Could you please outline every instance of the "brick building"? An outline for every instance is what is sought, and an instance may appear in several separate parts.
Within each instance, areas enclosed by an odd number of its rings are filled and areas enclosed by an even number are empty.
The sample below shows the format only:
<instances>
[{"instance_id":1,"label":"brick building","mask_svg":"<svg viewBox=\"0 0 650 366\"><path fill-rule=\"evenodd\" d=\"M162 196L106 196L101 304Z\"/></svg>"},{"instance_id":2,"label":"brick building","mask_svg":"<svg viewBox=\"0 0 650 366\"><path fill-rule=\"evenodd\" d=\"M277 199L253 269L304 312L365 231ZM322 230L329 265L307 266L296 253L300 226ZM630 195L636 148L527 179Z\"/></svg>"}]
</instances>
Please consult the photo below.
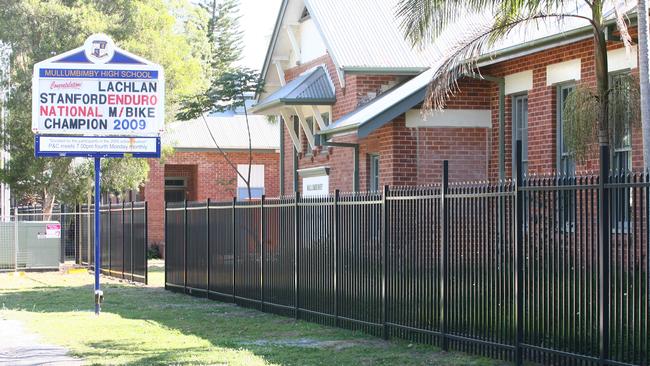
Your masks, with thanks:
<instances>
[{"instance_id":1,"label":"brick building","mask_svg":"<svg viewBox=\"0 0 650 366\"><path fill-rule=\"evenodd\" d=\"M357 1L342 7L336 0L283 0L262 72L266 83L266 92L259 97L254 113L282 116L280 191L288 195L299 189L304 195L328 193L336 189L344 191L378 189L384 185L419 185L439 182L443 160L450 160L450 178L456 181L508 178L512 173L513 146L522 139L526 168L529 173L560 171L569 174L580 170L597 169L597 155L583 163L575 162L562 143L562 104L568 93L580 83L595 87L595 77L591 29L584 20L572 18L565 21L540 24L515 32L479 57L477 74L458 79L459 91L450 98L444 110L423 114L420 109L430 80L440 66L441 55L449 53L462 29L453 29L445 33L428 48L412 48L404 39L394 15L395 0ZM628 126L612 142L613 167L625 169L642 165L641 134L634 126ZM615 22L611 18L608 45L609 71L614 84L620 75L637 72L636 46L627 51L617 36ZM637 31L632 25L630 32L633 38ZM576 12L587 11L586 7L577 7ZM636 4L630 3L627 10L633 10ZM629 18L633 22L636 14L631 13Z\"/></svg>"},{"instance_id":2,"label":"brick building","mask_svg":"<svg viewBox=\"0 0 650 366\"><path fill-rule=\"evenodd\" d=\"M141 191L142 198L147 200L149 209L148 218L149 244L162 244L164 240L164 208L165 202L205 200L209 198L215 201L229 201L236 197L240 200L248 199L248 191L245 183L235 172L233 165L246 177L248 172L248 137L244 115L235 114L230 116L206 117L209 131L203 119L172 123L166 126L166 131L162 140L164 146L174 147L173 153L160 159L152 159L148 161L150 169L148 178ZM262 195L277 196L279 192L278 170L279 166L279 126L260 116L249 116L252 148L251 182L251 195L254 200ZM222 150L229 158L231 165L219 150L210 136L212 135Z\"/></svg>"}]
</instances>

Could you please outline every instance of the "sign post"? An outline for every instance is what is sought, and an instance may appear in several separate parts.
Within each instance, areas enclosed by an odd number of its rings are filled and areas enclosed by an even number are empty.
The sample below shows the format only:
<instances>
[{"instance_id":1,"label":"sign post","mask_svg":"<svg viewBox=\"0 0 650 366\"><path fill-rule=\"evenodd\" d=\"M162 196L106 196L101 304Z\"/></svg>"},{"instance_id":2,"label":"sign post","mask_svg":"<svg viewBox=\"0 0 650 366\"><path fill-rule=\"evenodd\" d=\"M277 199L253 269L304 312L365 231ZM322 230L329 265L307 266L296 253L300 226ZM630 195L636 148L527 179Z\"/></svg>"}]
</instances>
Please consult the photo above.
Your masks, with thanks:
<instances>
[{"instance_id":1,"label":"sign post","mask_svg":"<svg viewBox=\"0 0 650 366\"><path fill-rule=\"evenodd\" d=\"M96 34L88 37L83 46L35 64L32 86L32 130L35 134L34 148L36 157L93 158L95 171L94 219L94 278L95 314L100 313L103 294L100 284L101 260L100 180L101 176L101 158L120 158L128 155L137 158L159 158L161 153L160 136L164 126L164 71L161 67L115 46L111 38L103 34Z\"/></svg>"}]
</instances>

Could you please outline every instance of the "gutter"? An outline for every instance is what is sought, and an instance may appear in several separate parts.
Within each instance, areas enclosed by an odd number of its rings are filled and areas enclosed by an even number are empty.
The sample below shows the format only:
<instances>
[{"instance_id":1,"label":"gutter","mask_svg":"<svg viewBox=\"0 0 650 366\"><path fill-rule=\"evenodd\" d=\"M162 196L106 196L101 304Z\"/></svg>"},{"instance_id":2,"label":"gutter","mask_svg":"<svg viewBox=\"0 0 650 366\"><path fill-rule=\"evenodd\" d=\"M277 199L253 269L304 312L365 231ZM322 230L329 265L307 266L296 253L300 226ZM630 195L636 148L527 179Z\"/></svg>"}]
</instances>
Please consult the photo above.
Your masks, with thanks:
<instances>
[{"instance_id":1,"label":"gutter","mask_svg":"<svg viewBox=\"0 0 650 366\"><path fill-rule=\"evenodd\" d=\"M388 67L342 67L341 70L347 73L377 74L380 75L417 75L427 70L429 67L400 67L396 68Z\"/></svg>"},{"instance_id":2,"label":"gutter","mask_svg":"<svg viewBox=\"0 0 650 366\"><path fill-rule=\"evenodd\" d=\"M482 67L501 62L514 58L556 47L592 37L592 33L591 26L586 26L555 34L535 40L522 43L498 50L480 57L476 61L477 67ZM629 26L636 24L637 17L637 13L631 13L626 16L630 21ZM616 19L608 19L603 24L608 28L616 24Z\"/></svg>"},{"instance_id":3,"label":"gutter","mask_svg":"<svg viewBox=\"0 0 650 366\"><path fill-rule=\"evenodd\" d=\"M322 141L321 144L324 146L340 147L347 148L354 148L353 159L353 192L359 192L359 143L342 143L326 141Z\"/></svg>"}]
</instances>

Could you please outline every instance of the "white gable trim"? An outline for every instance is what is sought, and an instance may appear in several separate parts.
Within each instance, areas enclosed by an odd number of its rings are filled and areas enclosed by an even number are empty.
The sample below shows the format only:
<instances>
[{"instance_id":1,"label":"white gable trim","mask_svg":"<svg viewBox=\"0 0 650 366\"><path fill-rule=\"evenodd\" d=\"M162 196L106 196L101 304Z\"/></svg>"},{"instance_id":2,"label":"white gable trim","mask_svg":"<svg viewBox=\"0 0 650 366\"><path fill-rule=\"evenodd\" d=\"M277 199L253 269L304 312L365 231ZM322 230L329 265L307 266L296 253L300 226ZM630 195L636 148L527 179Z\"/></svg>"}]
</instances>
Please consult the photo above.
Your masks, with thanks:
<instances>
[{"instance_id":1,"label":"white gable trim","mask_svg":"<svg viewBox=\"0 0 650 366\"><path fill-rule=\"evenodd\" d=\"M322 40L325 45L329 55L331 58L335 67L341 88L345 88L345 79L344 72L341 67L337 59L336 55L323 31L321 26L316 16L314 16L314 12L310 2L312 0L304 0L305 6L309 12L314 23L321 36Z\"/></svg>"},{"instance_id":2,"label":"white gable trim","mask_svg":"<svg viewBox=\"0 0 650 366\"><path fill-rule=\"evenodd\" d=\"M280 113L287 129L293 144L297 152L301 152L302 151L302 147L299 140L298 135L297 137L295 130L294 132L292 121L291 114L284 110L283 109Z\"/></svg>"},{"instance_id":3,"label":"white gable trim","mask_svg":"<svg viewBox=\"0 0 650 366\"><path fill-rule=\"evenodd\" d=\"M521 72L505 76L505 94L507 95L527 91L532 89L533 83L533 71L531 70Z\"/></svg>"},{"instance_id":4,"label":"white gable trim","mask_svg":"<svg viewBox=\"0 0 650 366\"><path fill-rule=\"evenodd\" d=\"M568 81L577 81L581 79L581 59L577 58L579 59L575 59L563 62L547 65L546 69L547 77L547 86Z\"/></svg>"},{"instance_id":5,"label":"white gable trim","mask_svg":"<svg viewBox=\"0 0 650 366\"><path fill-rule=\"evenodd\" d=\"M314 136L311 130L311 128L307 122L301 109L297 107L294 107L295 113L299 120L299 123L303 130L308 141L309 145L312 150L315 148L315 141Z\"/></svg>"}]
</instances>

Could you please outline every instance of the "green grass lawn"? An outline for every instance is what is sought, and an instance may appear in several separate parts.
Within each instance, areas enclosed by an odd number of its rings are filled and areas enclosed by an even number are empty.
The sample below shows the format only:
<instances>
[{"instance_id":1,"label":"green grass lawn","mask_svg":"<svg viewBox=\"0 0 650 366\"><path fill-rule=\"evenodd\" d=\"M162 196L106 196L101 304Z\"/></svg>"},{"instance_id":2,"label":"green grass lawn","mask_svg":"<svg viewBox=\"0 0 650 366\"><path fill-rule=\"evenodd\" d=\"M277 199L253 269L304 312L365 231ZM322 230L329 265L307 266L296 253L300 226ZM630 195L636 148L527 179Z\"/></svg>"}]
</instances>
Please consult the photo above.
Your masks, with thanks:
<instances>
[{"instance_id":1,"label":"green grass lawn","mask_svg":"<svg viewBox=\"0 0 650 366\"><path fill-rule=\"evenodd\" d=\"M29 273L22 275L0 274L0 318L22 320L28 329L40 334L45 342L61 345L70 349L72 355L83 358L91 364L195 364L264 365L268 364L307 365L495 365L501 362L459 353L444 353L433 347L400 341L386 341L359 333L273 315L224 303L168 292L163 289L162 263L152 261L149 286L134 285L104 278L105 301L102 314L97 318L92 311L93 303L92 276L87 274Z\"/></svg>"}]
</instances>

